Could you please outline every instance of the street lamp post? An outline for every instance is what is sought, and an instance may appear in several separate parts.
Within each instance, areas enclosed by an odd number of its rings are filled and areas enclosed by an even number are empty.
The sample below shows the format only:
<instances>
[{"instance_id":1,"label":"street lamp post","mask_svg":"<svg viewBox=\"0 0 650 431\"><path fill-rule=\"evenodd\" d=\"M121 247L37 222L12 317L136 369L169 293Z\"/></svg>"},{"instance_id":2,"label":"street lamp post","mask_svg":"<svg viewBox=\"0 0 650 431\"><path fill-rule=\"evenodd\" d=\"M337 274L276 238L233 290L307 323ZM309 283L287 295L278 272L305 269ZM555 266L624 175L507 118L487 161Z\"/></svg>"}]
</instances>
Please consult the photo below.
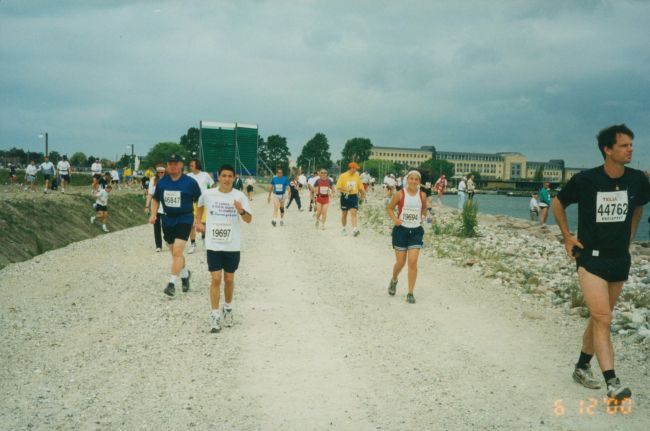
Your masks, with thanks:
<instances>
[{"instance_id":1,"label":"street lamp post","mask_svg":"<svg viewBox=\"0 0 650 431\"><path fill-rule=\"evenodd\" d=\"M45 156L47 156L49 155L48 144L48 132L44 132L40 134L39 133L39 138L45 138Z\"/></svg>"},{"instance_id":2,"label":"street lamp post","mask_svg":"<svg viewBox=\"0 0 650 431\"><path fill-rule=\"evenodd\" d=\"M132 174L132 175L136 174L133 172L134 170L134 144L130 144L126 146L128 150L130 147L131 151L131 163L130 163L132 171Z\"/></svg>"}]
</instances>

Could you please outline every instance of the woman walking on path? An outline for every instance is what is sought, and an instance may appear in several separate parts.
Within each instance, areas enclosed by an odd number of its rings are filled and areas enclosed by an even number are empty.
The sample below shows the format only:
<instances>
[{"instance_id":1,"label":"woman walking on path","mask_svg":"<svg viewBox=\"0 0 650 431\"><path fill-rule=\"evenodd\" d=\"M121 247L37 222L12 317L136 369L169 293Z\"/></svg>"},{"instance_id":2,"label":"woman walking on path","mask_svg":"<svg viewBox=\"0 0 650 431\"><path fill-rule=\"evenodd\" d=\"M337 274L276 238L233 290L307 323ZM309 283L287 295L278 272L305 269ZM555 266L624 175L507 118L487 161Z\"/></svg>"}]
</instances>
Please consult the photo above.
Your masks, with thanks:
<instances>
[{"instance_id":1,"label":"woman walking on path","mask_svg":"<svg viewBox=\"0 0 650 431\"><path fill-rule=\"evenodd\" d=\"M405 188L394 194L387 208L387 212L394 225L392 232L392 244L395 251L396 261L393 268L392 276L388 289L389 295L394 296L396 292L397 280L399 274L408 260L408 292L405 300L412 305L416 302L413 294L417 275L417 264L420 250L423 245L424 230L421 223L426 214L426 194L420 190L421 174L417 171L410 171L405 178ZM397 214L394 213L397 206Z\"/></svg>"},{"instance_id":2,"label":"woman walking on path","mask_svg":"<svg viewBox=\"0 0 650 431\"><path fill-rule=\"evenodd\" d=\"M156 167L156 175L151 179L149 183L145 209L145 213L149 213L151 206L151 201L152 197L155 193L157 183L165 174L166 170L164 164L158 164ZM162 248L162 231L161 220L164 213L162 204L158 206L158 216L153 224L156 252L161 252Z\"/></svg>"},{"instance_id":3,"label":"woman walking on path","mask_svg":"<svg viewBox=\"0 0 650 431\"><path fill-rule=\"evenodd\" d=\"M298 207L299 211L302 211L301 204L299 182L298 176L299 175L295 174L289 184L290 188L290 198L288 203L286 207L288 209L293 201L295 201Z\"/></svg>"},{"instance_id":4,"label":"woman walking on path","mask_svg":"<svg viewBox=\"0 0 650 431\"><path fill-rule=\"evenodd\" d=\"M318 228L320 223L321 230L324 230L327 216L327 212L330 201L330 197L333 197L335 193L334 183L328 178L328 173L326 169L321 169L319 172L319 178L315 181L312 192L315 196L316 208L316 216L315 227Z\"/></svg>"}]
</instances>

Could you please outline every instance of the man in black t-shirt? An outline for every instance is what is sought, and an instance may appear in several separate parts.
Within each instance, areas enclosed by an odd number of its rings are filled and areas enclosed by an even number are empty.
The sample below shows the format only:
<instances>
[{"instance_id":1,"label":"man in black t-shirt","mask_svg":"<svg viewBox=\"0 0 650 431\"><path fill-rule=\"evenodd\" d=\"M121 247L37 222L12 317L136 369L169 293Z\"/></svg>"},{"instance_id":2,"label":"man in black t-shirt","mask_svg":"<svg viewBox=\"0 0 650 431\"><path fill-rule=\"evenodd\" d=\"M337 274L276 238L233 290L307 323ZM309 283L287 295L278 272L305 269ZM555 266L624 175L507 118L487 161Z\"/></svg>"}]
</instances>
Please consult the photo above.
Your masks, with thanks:
<instances>
[{"instance_id":1,"label":"man in black t-shirt","mask_svg":"<svg viewBox=\"0 0 650 431\"><path fill-rule=\"evenodd\" d=\"M597 137L599 148L605 160L604 165L578 173L572 178L553 201L554 215L562 233L567 254L576 260L580 287L591 316L583 337L582 350L573 374L574 380L589 388L598 389L601 382L593 376L589 363L595 353L607 385L607 396L619 402L632 396L630 389L621 384L614 371L614 357L610 334L611 314L618 297L628 276L631 263L629 248L636 231L643 212L643 207L650 199L650 184L643 172L624 166L631 162L634 133L624 125L616 125L600 131ZM565 207L573 203L578 203L578 238L574 237L568 229Z\"/></svg>"}]
</instances>

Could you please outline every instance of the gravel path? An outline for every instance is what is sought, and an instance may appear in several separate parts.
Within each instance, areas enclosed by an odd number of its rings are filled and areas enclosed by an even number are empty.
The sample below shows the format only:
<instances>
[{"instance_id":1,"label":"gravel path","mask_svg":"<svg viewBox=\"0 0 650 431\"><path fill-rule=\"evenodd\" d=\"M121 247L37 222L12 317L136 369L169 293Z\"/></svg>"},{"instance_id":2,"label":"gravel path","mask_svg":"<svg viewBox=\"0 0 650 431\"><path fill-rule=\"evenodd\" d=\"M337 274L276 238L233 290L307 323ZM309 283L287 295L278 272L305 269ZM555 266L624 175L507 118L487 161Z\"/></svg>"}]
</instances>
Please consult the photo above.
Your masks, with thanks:
<instances>
[{"instance_id":1,"label":"gravel path","mask_svg":"<svg viewBox=\"0 0 650 431\"><path fill-rule=\"evenodd\" d=\"M389 238L366 229L358 238L340 236L338 210L332 206L327 231L315 230L310 213L290 209L285 227L270 227L271 208L260 194L253 202L254 223L244 228L244 249L235 292L235 326L210 335L207 323L209 278L203 248L187 258L192 275L192 291L170 299L161 294L169 271L169 255L154 253L150 226L136 227L71 245L0 270L0 329L4 335L0 344L0 429L169 429L300 430L535 429L642 430L650 423L649 378L628 359L617 362L617 372L631 385L635 396L631 414L608 414L603 401L604 390L590 391L570 380L584 320L555 309L523 302L496 282L445 261L422 256L414 306L404 302L406 272L402 275L395 298L386 293L393 257ZM565 414L556 417L553 404L561 399ZM591 417L586 410L591 397L598 402Z\"/></svg>"}]
</instances>

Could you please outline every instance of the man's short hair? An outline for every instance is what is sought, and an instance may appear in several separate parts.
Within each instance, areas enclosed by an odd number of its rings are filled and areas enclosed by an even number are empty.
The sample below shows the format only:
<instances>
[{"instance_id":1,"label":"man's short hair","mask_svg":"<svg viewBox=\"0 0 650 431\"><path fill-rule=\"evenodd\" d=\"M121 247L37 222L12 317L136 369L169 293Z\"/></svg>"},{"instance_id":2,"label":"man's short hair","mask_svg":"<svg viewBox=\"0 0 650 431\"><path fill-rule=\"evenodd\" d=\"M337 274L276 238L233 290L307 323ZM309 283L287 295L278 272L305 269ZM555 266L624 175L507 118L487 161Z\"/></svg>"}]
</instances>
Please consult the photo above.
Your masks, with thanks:
<instances>
[{"instance_id":1,"label":"man's short hair","mask_svg":"<svg viewBox=\"0 0 650 431\"><path fill-rule=\"evenodd\" d=\"M221 166L218 171L218 175L219 177L224 170L229 171L233 173L233 177L236 174L235 169L234 167L228 164L225 164Z\"/></svg>"},{"instance_id":2,"label":"man's short hair","mask_svg":"<svg viewBox=\"0 0 650 431\"><path fill-rule=\"evenodd\" d=\"M202 170L202 166L201 162L197 159L191 159L189 163L194 162L196 166L196 169L201 170Z\"/></svg>"},{"instance_id":3,"label":"man's short hair","mask_svg":"<svg viewBox=\"0 0 650 431\"><path fill-rule=\"evenodd\" d=\"M610 126L600 131L597 136L598 146L604 159L606 155L604 149L606 147L611 149L616 142L616 138L618 134L624 134L628 136L632 139L634 138L634 133L624 124Z\"/></svg>"}]
</instances>

